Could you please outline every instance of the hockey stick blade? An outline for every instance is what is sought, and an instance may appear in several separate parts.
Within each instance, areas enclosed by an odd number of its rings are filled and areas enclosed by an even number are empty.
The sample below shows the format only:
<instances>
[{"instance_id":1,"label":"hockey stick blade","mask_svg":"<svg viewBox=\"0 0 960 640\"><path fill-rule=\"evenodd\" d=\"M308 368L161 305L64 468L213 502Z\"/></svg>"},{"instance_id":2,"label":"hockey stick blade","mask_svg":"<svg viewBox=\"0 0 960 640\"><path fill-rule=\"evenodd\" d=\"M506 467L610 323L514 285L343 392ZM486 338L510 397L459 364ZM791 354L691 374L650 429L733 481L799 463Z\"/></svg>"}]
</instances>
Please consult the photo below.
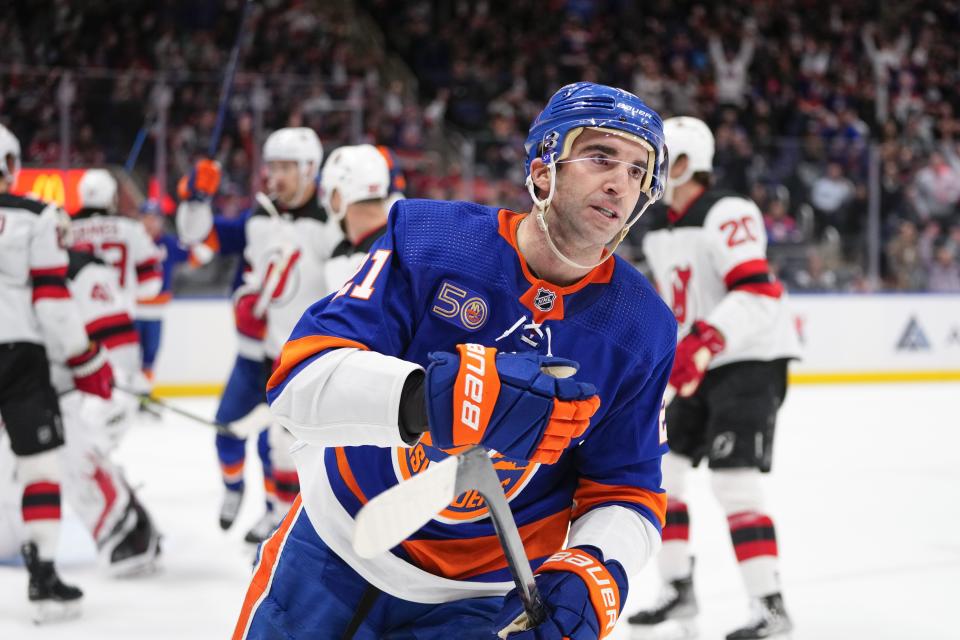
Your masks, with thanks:
<instances>
[{"instance_id":1,"label":"hockey stick blade","mask_svg":"<svg viewBox=\"0 0 960 640\"><path fill-rule=\"evenodd\" d=\"M451 456L439 462L432 462L426 470L372 498L357 514L352 547L361 557L371 558L390 550L424 525L455 499L459 461L459 457Z\"/></svg>"}]
</instances>

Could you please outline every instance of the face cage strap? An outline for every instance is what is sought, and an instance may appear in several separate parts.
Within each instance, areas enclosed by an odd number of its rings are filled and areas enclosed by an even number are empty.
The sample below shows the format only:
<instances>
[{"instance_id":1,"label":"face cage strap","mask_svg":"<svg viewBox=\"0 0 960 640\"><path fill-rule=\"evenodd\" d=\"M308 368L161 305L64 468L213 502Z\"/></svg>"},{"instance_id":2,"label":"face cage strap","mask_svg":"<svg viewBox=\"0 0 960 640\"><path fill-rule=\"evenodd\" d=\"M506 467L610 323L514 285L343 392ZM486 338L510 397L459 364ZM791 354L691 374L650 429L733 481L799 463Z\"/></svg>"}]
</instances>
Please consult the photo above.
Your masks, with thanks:
<instances>
[{"instance_id":1,"label":"face cage strap","mask_svg":"<svg viewBox=\"0 0 960 640\"><path fill-rule=\"evenodd\" d=\"M601 265L612 256L619 245L625 238L631 228L639 219L652 202L646 192L642 193L641 198L646 197L646 202L642 204L638 203L631 217L613 240L605 246L605 254L599 261L592 265L582 265L570 259L561 252L552 239L545 216L551 204L555 193L556 179L556 158L552 156L548 168L550 179L550 189L547 197L541 200L536 196L532 174L527 177L526 186L535 208L535 218L539 227L544 233L548 246L555 255L559 259L568 266L579 269L591 270Z\"/></svg>"}]
</instances>

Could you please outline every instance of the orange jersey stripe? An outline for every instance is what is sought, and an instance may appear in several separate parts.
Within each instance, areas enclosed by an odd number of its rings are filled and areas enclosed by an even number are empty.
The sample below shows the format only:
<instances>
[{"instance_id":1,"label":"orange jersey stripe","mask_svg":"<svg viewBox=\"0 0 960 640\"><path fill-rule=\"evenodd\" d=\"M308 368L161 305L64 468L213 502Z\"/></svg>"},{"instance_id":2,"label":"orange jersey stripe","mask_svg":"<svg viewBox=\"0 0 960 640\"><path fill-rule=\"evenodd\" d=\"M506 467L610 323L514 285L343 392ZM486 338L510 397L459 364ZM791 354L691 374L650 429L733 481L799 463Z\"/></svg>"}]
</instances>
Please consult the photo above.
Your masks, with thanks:
<instances>
[{"instance_id":1,"label":"orange jersey stripe","mask_svg":"<svg viewBox=\"0 0 960 640\"><path fill-rule=\"evenodd\" d=\"M162 292L156 296L151 298L140 299L136 300L138 305L162 305L172 301L172 293L168 291Z\"/></svg>"},{"instance_id":2,"label":"orange jersey stripe","mask_svg":"<svg viewBox=\"0 0 960 640\"><path fill-rule=\"evenodd\" d=\"M360 488L350 467L343 447L337 447L335 452L338 470L344 482L350 490L359 501L364 506L368 501L364 493Z\"/></svg>"},{"instance_id":3,"label":"orange jersey stripe","mask_svg":"<svg viewBox=\"0 0 960 640\"><path fill-rule=\"evenodd\" d=\"M240 460L240 461L230 464L221 463L221 471L222 475L231 477L242 477L245 464L245 460Z\"/></svg>"},{"instance_id":4,"label":"orange jersey stripe","mask_svg":"<svg viewBox=\"0 0 960 640\"><path fill-rule=\"evenodd\" d=\"M368 347L358 342L338 337L312 335L289 341L283 347L278 364L270 378L267 385L267 390L272 389L282 383L296 366L314 354L333 348L356 348L362 350L369 350Z\"/></svg>"},{"instance_id":5,"label":"orange jersey stripe","mask_svg":"<svg viewBox=\"0 0 960 640\"><path fill-rule=\"evenodd\" d=\"M239 617L232 636L233 640L241 640L245 638L256 609L269 590L283 546L302 507L301 497L298 495L289 511L280 526L263 545L260 560L256 568L244 600Z\"/></svg>"},{"instance_id":6,"label":"orange jersey stripe","mask_svg":"<svg viewBox=\"0 0 960 640\"><path fill-rule=\"evenodd\" d=\"M580 479L578 487L574 495L575 506L573 512L573 519L578 518L592 508L600 504L610 502L627 502L643 505L650 509L658 519L662 528L665 522L667 496L665 492L658 493L647 489L620 485L608 485L584 479Z\"/></svg>"},{"instance_id":7,"label":"orange jersey stripe","mask_svg":"<svg viewBox=\"0 0 960 640\"><path fill-rule=\"evenodd\" d=\"M416 565L433 574L453 579L464 579L506 567L506 560L498 538L494 535L474 538L441 540L408 540L401 544ZM528 558L532 559L550 555L562 548L569 527L570 511L564 510L533 523L518 527Z\"/></svg>"}]
</instances>

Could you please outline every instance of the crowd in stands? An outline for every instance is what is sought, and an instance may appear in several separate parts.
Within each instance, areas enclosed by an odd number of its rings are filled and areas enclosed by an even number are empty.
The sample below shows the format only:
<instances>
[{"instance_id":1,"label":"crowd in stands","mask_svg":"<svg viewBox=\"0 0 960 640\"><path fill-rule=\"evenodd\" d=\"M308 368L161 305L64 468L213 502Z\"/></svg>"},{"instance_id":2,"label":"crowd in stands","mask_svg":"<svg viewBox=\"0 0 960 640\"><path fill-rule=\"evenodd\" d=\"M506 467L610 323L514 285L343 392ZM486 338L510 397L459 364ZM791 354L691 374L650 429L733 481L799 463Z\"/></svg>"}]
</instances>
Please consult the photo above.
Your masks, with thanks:
<instances>
[{"instance_id":1,"label":"crowd in stands","mask_svg":"<svg viewBox=\"0 0 960 640\"><path fill-rule=\"evenodd\" d=\"M254 74L262 74L269 100L263 128L303 123L317 129L329 150L355 136L349 110L329 111L334 104L363 105L362 138L394 147L407 164L411 196L473 199L522 208L529 207L522 185L524 137L538 107L563 83L586 79L629 88L666 116L684 114L704 118L716 131L719 186L750 194L764 211L773 259L792 291L855 291L867 289L867 222L872 186L879 195L881 273L885 289L960 291L960 52L960 15L950 0L884 3L807 0L725 0L719 3L609 0L418 0L357 0L352 4L310 0L264 0L255 12L228 125L218 156L226 170L223 205L236 210L247 202L256 150L251 100ZM111 73L79 83L72 110L74 162L123 163L138 129L144 124L157 72L164 72L174 92L170 113L171 181L205 148L216 114L219 80L236 33L242 0L129 0L120 14L108 0L40 0L18 4L0 27L6 47L0 70L0 118L27 141L26 156L34 162L57 158L57 74L31 75L30 69L56 67L108 69ZM476 143L473 169L436 151L456 139L454 131ZM382 45L358 37L356 12L366 12L380 27ZM385 61L400 57L417 82L384 74Z\"/></svg>"}]
</instances>

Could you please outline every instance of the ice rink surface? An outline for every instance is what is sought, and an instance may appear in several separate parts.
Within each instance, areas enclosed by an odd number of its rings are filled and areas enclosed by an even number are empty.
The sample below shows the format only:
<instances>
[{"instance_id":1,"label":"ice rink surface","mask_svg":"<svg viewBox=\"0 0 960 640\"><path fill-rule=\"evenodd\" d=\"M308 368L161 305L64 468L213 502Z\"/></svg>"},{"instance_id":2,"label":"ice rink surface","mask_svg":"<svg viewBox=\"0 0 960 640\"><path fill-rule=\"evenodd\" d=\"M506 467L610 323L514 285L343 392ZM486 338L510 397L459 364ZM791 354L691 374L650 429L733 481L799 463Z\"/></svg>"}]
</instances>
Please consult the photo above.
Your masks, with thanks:
<instances>
[{"instance_id":1,"label":"ice rink surface","mask_svg":"<svg viewBox=\"0 0 960 640\"><path fill-rule=\"evenodd\" d=\"M786 604L797 625L793 640L958 639L957 608L960 603L960 383L791 388L780 417L773 474L766 481L766 490L778 530ZM253 548L242 541L243 532L260 516L262 487L248 474L248 495L236 529L223 534L216 523L221 489L211 430L170 414L162 420L142 419L127 436L118 454L163 533L164 571L154 576L131 580L109 580L96 568L94 549L75 519L68 515L61 553L62 575L86 590L82 619L38 629L29 622L25 571L18 567L0 566L0 639L208 639L229 637L249 578ZM747 606L723 516L711 498L705 473L697 473L690 498L692 541L698 555L695 579L701 607L701 639L717 640L746 619ZM653 600L656 590L655 568L649 568L633 582L625 613L630 613ZM213 415L214 399L170 401L195 412ZM628 629L618 627L614 639L632 638Z\"/></svg>"}]
</instances>

